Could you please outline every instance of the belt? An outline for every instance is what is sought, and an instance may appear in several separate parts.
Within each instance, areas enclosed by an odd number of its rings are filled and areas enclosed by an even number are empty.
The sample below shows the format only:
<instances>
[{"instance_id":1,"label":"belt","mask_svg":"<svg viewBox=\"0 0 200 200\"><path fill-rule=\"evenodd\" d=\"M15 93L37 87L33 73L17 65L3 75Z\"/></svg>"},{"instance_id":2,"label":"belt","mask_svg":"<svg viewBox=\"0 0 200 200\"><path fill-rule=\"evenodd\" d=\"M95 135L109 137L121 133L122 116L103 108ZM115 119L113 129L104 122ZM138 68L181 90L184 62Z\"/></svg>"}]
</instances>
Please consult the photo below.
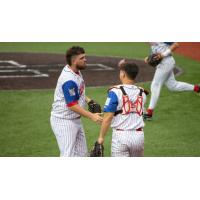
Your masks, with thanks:
<instances>
[{"instance_id":1,"label":"belt","mask_svg":"<svg viewBox=\"0 0 200 200\"><path fill-rule=\"evenodd\" d=\"M133 129L136 131L143 131L143 128L139 128L137 129ZM120 129L115 129L118 131L124 131L126 130Z\"/></svg>"}]
</instances>

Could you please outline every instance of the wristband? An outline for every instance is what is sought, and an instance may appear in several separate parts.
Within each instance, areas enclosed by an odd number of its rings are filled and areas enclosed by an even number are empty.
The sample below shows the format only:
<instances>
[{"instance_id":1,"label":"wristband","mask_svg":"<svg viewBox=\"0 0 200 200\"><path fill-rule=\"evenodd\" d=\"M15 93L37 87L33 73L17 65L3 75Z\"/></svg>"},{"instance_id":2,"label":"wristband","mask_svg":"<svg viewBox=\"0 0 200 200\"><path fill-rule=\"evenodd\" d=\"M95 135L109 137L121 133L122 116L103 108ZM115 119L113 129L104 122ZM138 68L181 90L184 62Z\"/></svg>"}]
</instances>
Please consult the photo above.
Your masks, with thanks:
<instances>
[{"instance_id":1,"label":"wristband","mask_svg":"<svg viewBox=\"0 0 200 200\"><path fill-rule=\"evenodd\" d=\"M171 54L171 49L168 49L161 54L163 55L161 56L166 57Z\"/></svg>"}]
</instances>

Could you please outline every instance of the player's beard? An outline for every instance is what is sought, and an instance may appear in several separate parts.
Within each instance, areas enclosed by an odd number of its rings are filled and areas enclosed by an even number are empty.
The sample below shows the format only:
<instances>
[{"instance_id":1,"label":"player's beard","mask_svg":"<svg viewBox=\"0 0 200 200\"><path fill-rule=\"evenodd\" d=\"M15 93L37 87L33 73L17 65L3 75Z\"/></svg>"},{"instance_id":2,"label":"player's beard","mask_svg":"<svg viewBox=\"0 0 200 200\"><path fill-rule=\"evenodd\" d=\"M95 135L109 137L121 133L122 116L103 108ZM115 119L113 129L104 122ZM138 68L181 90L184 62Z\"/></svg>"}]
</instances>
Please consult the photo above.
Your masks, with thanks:
<instances>
[{"instance_id":1,"label":"player's beard","mask_svg":"<svg viewBox=\"0 0 200 200\"><path fill-rule=\"evenodd\" d=\"M87 67L86 64L86 63L82 65L76 65L76 68L79 70L83 70Z\"/></svg>"}]
</instances>

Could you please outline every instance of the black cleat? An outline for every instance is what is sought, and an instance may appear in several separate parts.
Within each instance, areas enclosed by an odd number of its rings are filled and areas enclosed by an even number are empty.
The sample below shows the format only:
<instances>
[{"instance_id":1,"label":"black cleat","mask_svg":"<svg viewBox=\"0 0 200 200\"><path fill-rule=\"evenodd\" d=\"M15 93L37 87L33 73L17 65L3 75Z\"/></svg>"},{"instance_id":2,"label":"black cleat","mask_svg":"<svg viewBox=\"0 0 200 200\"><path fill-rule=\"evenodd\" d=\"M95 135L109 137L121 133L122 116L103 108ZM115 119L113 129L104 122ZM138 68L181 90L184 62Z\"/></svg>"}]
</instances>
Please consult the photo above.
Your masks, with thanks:
<instances>
[{"instance_id":1,"label":"black cleat","mask_svg":"<svg viewBox=\"0 0 200 200\"><path fill-rule=\"evenodd\" d=\"M200 84L199 86L198 84L199 88L197 92L198 93L200 93Z\"/></svg>"},{"instance_id":2,"label":"black cleat","mask_svg":"<svg viewBox=\"0 0 200 200\"><path fill-rule=\"evenodd\" d=\"M143 115L143 119L147 121L151 121L152 119L152 115L151 115L147 113L146 113L144 114Z\"/></svg>"}]
</instances>

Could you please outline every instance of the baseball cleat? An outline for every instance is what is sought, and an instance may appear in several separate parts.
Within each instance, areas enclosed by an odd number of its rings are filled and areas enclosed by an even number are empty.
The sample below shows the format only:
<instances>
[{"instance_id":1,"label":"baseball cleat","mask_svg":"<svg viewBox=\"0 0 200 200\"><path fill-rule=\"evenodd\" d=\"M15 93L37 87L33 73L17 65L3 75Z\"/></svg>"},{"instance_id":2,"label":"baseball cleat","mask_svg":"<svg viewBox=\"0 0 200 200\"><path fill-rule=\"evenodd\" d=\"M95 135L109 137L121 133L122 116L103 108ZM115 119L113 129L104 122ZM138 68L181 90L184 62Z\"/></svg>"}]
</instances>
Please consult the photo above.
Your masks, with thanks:
<instances>
[{"instance_id":1,"label":"baseball cleat","mask_svg":"<svg viewBox=\"0 0 200 200\"><path fill-rule=\"evenodd\" d=\"M197 92L198 93L200 93L200 84L199 86L198 84L199 88Z\"/></svg>"},{"instance_id":2,"label":"baseball cleat","mask_svg":"<svg viewBox=\"0 0 200 200\"><path fill-rule=\"evenodd\" d=\"M195 85L194 87L194 91L197 93L200 93L200 85Z\"/></svg>"},{"instance_id":3,"label":"baseball cleat","mask_svg":"<svg viewBox=\"0 0 200 200\"><path fill-rule=\"evenodd\" d=\"M149 121L153 120L152 119L152 115L151 115L147 113L146 113L144 114L143 115L143 119Z\"/></svg>"}]
</instances>

